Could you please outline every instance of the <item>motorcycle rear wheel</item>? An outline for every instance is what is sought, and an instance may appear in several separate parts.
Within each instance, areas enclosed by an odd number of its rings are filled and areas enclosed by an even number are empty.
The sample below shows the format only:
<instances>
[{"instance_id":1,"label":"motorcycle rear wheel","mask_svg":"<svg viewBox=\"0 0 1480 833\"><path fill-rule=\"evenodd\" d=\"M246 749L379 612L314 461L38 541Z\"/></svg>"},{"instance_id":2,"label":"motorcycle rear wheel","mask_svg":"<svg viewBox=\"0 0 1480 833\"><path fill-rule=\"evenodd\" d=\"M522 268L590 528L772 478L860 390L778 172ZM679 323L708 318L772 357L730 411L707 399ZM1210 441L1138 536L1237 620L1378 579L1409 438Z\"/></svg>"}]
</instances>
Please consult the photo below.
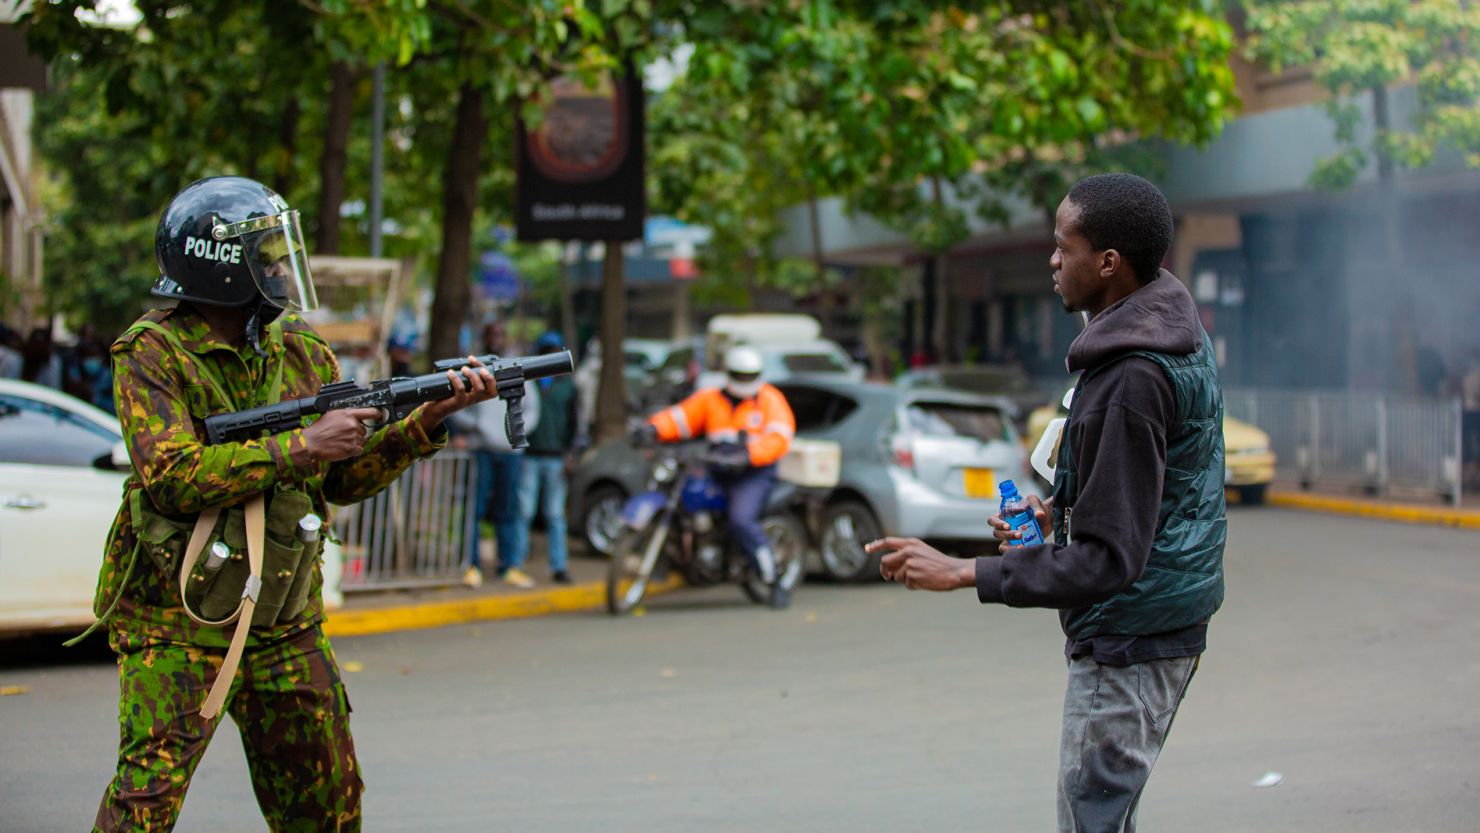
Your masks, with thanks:
<instances>
[{"instance_id":1,"label":"motorcycle rear wheel","mask_svg":"<svg viewBox=\"0 0 1480 833\"><path fill-rule=\"evenodd\" d=\"M668 537L669 527L667 523L655 522L640 530L624 529L615 542L609 564L607 587L607 609L611 615L620 615L631 612L642 600Z\"/></svg>"}]
</instances>

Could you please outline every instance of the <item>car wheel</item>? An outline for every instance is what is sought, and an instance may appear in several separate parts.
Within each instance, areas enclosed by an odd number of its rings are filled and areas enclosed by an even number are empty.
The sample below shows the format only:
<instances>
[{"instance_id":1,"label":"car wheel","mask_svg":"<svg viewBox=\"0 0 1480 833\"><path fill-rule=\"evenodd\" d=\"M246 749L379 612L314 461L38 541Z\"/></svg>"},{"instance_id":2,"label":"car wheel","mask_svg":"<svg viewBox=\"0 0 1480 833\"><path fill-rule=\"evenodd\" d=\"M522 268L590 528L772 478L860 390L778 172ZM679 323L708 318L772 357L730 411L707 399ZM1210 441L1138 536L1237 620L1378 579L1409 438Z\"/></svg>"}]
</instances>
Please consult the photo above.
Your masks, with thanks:
<instances>
[{"instance_id":1,"label":"car wheel","mask_svg":"<svg viewBox=\"0 0 1480 833\"><path fill-rule=\"evenodd\" d=\"M1256 484L1258 485L1242 486L1237 488L1240 504L1245 505L1261 505L1266 502L1267 484Z\"/></svg>"},{"instance_id":2,"label":"car wheel","mask_svg":"<svg viewBox=\"0 0 1480 833\"><path fill-rule=\"evenodd\" d=\"M855 500L843 500L829 505L822 515L819 545L821 560L825 573L835 581L856 582L879 577L877 556L871 555L864 550L864 544L881 537L880 525L867 505Z\"/></svg>"},{"instance_id":3,"label":"car wheel","mask_svg":"<svg viewBox=\"0 0 1480 833\"><path fill-rule=\"evenodd\" d=\"M588 491L584 499L582 523L588 551L593 554L606 557L611 555L622 530L622 511L628 496L622 488L609 484L603 484Z\"/></svg>"}]
</instances>

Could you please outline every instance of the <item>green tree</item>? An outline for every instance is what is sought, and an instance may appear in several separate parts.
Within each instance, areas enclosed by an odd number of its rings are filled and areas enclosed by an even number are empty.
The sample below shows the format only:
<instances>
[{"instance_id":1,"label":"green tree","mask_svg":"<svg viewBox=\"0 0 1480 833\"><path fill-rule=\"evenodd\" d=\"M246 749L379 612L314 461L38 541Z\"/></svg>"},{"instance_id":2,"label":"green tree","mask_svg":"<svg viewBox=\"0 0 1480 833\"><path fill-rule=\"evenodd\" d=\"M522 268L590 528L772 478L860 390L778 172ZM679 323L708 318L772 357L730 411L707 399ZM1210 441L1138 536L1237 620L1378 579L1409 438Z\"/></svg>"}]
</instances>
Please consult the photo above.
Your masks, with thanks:
<instances>
[{"instance_id":1,"label":"green tree","mask_svg":"<svg viewBox=\"0 0 1480 833\"><path fill-rule=\"evenodd\" d=\"M1341 149L1315 167L1309 178L1313 186L1336 190L1348 188L1375 161L1378 186L1375 197L1382 238L1383 275L1400 274L1401 249L1395 176L1398 166L1417 168L1429 165L1442 148L1460 152L1469 167L1480 167L1480 59L1474 47L1480 42L1480 8L1461 0L1246 0L1249 56L1279 70L1294 66L1308 67L1315 81L1331 93L1327 108ZM1394 322L1397 350L1373 358L1395 360L1398 383L1409 392L1418 392L1417 337L1411 298L1405 294L1396 300ZM1391 116L1390 89L1410 82L1416 89L1416 107L1407 130L1395 126ZM1365 143L1359 131L1363 114L1356 100L1364 96L1370 98L1373 128Z\"/></svg>"},{"instance_id":2,"label":"green tree","mask_svg":"<svg viewBox=\"0 0 1480 833\"><path fill-rule=\"evenodd\" d=\"M38 102L38 145L56 182L51 253L53 302L61 312L114 328L128 322L147 301L140 290L152 273L152 226L164 204L184 183L206 175L232 173L256 178L291 196L295 205L312 207L318 181L313 172L313 137L330 132L322 108L330 64L316 16L297 4L139 2L140 24L126 28L89 25L77 16L95 3L73 1L38 4L26 19L31 46L51 60L56 88ZM331 207L303 211L310 223L321 219L319 239L338 236L338 202ZM344 162L319 160L320 172Z\"/></svg>"},{"instance_id":3,"label":"green tree","mask_svg":"<svg viewBox=\"0 0 1480 833\"><path fill-rule=\"evenodd\" d=\"M1374 159L1381 177L1387 179L1395 165L1419 167L1429 164L1442 146L1460 151L1469 165L1480 168L1480 57L1474 47L1480 40L1480 8L1460 0L1247 0L1248 54L1278 71L1295 65L1309 68L1315 81L1334 95L1327 105L1342 149L1312 171L1311 184L1326 188L1348 188ZM1396 129L1390 122L1388 88L1409 82L1416 86L1417 104L1410 130ZM1371 97L1375 128L1365 145L1357 132L1362 116L1356 97Z\"/></svg>"},{"instance_id":4,"label":"green tree","mask_svg":"<svg viewBox=\"0 0 1480 833\"><path fill-rule=\"evenodd\" d=\"M799 203L816 195L835 195L908 235L918 248L934 256L937 279L943 276L946 251L966 238L973 218L1004 218L1006 199L1027 198L1047 212L1062 194L1061 183L1079 171L1100 166L1116 148L1140 137L1199 143L1214 137L1236 103L1227 58L1232 45L1231 31L1212 0L1055 3L1015 0L950 4L816 0L805 3L725 6L692 20L685 34L694 47L682 96L721 116L693 125L685 141L697 151L705 134L718 143L749 143L705 163L737 170L767 168L791 188L739 190L728 215L763 216L780 195ZM944 315L933 328L937 352L945 352ZM699 186L727 175L711 170L688 200L703 199ZM744 239L748 231L716 229L717 236Z\"/></svg>"}]
</instances>

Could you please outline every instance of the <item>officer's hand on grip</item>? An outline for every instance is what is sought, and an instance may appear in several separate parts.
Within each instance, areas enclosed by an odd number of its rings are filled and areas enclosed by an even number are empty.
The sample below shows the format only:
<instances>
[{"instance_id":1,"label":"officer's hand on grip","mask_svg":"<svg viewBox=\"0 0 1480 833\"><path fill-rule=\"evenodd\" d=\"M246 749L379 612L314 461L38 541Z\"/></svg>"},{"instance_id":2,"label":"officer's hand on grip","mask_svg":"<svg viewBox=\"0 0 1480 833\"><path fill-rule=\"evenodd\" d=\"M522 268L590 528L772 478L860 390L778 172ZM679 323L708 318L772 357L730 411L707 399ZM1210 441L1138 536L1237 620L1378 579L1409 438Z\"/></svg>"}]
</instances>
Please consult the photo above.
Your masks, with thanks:
<instances>
[{"instance_id":1,"label":"officer's hand on grip","mask_svg":"<svg viewBox=\"0 0 1480 833\"><path fill-rule=\"evenodd\" d=\"M378 408L355 408L330 411L303 430L303 434L311 459L322 462L333 462L359 455L371 432L366 422L381 419L382 413Z\"/></svg>"},{"instance_id":2,"label":"officer's hand on grip","mask_svg":"<svg viewBox=\"0 0 1480 833\"><path fill-rule=\"evenodd\" d=\"M999 552L1004 553L1008 552L1017 540L1022 537L1022 533L1011 528L1001 516L995 514L989 518L989 525L992 527L994 538L999 541ZM1035 517L1040 529L1047 533L1051 528L1051 516L1052 498L1045 501L1034 495L1027 495L1026 500L1033 509Z\"/></svg>"},{"instance_id":3,"label":"officer's hand on grip","mask_svg":"<svg viewBox=\"0 0 1480 833\"><path fill-rule=\"evenodd\" d=\"M742 444L731 442L718 442L711 445L705 455L706 463L711 466L726 470L735 471L749 467L750 461L748 449Z\"/></svg>"},{"instance_id":4,"label":"officer's hand on grip","mask_svg":"<svg viewBox=\"0 0 1480 833\"><path fill-rule=\"evenodd\" d=\"M630 440L632 444L639 447L643 447L651 445L657 442L658 436L657 427L651 423L647 422L642 422L633 428L630 433Z\"/></svg>"}]
</instances>

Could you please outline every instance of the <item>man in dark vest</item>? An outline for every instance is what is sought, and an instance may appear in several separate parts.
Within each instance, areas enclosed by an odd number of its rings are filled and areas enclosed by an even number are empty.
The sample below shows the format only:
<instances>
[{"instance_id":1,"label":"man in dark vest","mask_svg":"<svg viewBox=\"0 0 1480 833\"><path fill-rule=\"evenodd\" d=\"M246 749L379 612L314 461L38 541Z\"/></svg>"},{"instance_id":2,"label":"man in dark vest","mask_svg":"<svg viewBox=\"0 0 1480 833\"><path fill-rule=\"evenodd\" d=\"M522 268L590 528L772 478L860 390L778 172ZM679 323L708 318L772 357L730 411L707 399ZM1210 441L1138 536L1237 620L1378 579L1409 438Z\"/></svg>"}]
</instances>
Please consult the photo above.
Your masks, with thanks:
<instances>
[{"instance_id":1,"label":"man in dark vest","mask_svg":"<svg viewBox=\"0 0 1480 833\"><path fill-rule=\"evenodd\" d=\"M1207 623L1223 600L1222 556L1226 538L1222 396L1212 351L1190 294L1174 276L1158 267L1173 240L1173 219L1165 197L1148 181L1125 173L1089 177L1074 185L1055 217L1054 287L1067 311L1088 313L1088 324L1069 349L1067 370L1080 375L1060 445L1051 500L1033 502L1040 527L1052 520L1053 542L1027 547L999 516L990 519L1003 555L963 562L935 551L917 540L889 538L869 544L870 552L886 552L880 565L884 577L913 589L944 590L974 587L981 602L1058 609L1066 638L1069 676L1063 715L1058 792L1058 830L1079 833L1133 832L1139 799L1206 644Z\"/></svg>"},{"instance_id":2,"label":"man in dark vest","mask_svg":"<svg viewBox=\"0 0 1480 833\"><path fill-rule=\"evenodd\" d=\"M565 509L568 487L567 480L568 468L585 443L581 417L578 413L578 394L571 379L562 377L539 381L541 415L538 425L528 433L529 446L524 459L518 487L519 522L522 528L521 545L528 548L529 532L538 507L543 513L546 523L551 581L569 585L567 531ZM550 331L540 336L535 345L536 353L543 355L565 350L564 340L558 332Z\"/></svg>"}]
</instances>

